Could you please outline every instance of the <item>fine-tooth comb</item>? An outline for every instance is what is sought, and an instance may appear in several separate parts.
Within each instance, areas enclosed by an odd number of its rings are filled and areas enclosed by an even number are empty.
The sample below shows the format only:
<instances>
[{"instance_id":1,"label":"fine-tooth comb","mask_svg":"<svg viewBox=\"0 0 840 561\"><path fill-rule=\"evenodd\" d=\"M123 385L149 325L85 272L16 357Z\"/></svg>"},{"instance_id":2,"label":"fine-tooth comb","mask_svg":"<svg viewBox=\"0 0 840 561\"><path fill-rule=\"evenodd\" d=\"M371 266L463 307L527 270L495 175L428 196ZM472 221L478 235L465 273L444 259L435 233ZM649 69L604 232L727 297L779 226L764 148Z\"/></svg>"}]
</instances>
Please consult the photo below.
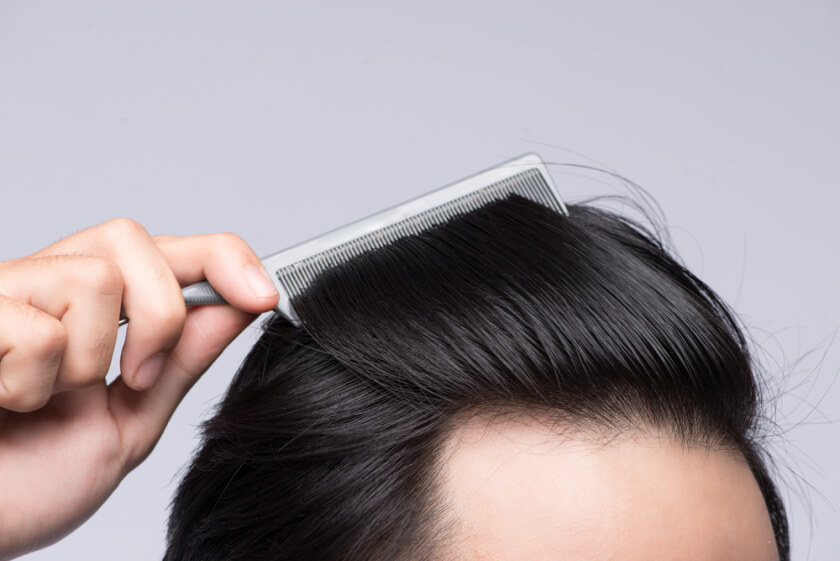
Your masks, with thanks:
<instances>
[{"instance_id":1,"label":"fine-tooth comb","mask_svg":"<svg viewBox=\"0 0 840 561\"><path fill-rule=\"evenodd\" d=\"M537 154L530 153L349 224L264 258L262 262L272 278L280 296L276 310L298 327L301 322L292 305L292 299L303 293L321 273L360 255L387 245L401 238L417 234L460 215L477 209L488 203L517 194L566 215L568 212L555 187L544 163ZM186 305L225 304L224 299L205 281L182 288ZM123 317L120 326L128 320Z\"/></svg>"}]
</instances>

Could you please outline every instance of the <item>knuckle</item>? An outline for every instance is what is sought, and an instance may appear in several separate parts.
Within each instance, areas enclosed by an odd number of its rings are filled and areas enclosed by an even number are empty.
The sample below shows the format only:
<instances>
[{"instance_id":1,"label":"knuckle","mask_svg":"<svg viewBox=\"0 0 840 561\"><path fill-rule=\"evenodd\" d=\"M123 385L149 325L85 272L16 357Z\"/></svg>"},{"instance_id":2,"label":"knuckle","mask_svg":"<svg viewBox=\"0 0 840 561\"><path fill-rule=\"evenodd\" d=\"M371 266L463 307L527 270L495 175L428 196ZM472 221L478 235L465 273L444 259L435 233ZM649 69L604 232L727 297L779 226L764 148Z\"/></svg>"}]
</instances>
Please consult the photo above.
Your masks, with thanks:
<instances>
[{"instance_id":1,"label":"knuckle","mask_svg":"<svg viewBox=\"0 0 840 561\"><path fill-rule=\"evenodd\" d=\"M67 334L61 321L42 313L20 310L20 327L14 347L23 364L40 365L34 374L29 372L2 372L2 407L21 412L35 411L46 405L52 394L55 372L63 356L67 343Z\"/></svg>"},{"instance_id":2,"label":"knuckle","mask_svg":"<svg viewBox=\"0 0 840 561\"><path fill-rule=\"evenodd\" d=\"M175 333L179 334L183 329L187 313L185 304L181 298L179 301L166 306L160 306L152 307L146 310L146 315L150 324L157 326L157 328L163 331L162 336L168 337Z\"/></svg>"},{"instance_id":3,"label":"knuckle","mask_svg":"<svg viewBox=\"0 0 840 561\"><path fill-rule=\"evenodd\" d=\"M125 217L118 217L110 220L104 223L103 227L109 234L119 238L123 237L148 236L148 234L144 227L138 222L132 219Z\"/></svg>"},{"instance_id":4,"label":"knuckle","mask_svg":"<svg viewBox=\"0 0 840 561\"><path fill-rule=\"evenodd\" d=\"M18 412L30 412L40 409L46 405L51 398L54 380L52 376L37 376L24 379L13 377L9 379L3 379L2 388L3 388L2 407Z\"/></svg>"},{"instance_id":5,"label":"knuckle","mask_svg":"<svg viewBox=\"0 0 840 561\"><path fill-rule=\"evenodd\" d=\"M78 273L82 282L89 288L99 293L108 294L121 294L123 286L123 279L122 274L117 265L110 261L105 259L94 257L84 257L79 259Z\"/></svg>"},{"instance_id":6,"label":"knuckle","mask_svg":"<svg viewBox=\"0 0 840 561\"><path fill-rule=\"evenodd\" d=\"M68 338L63 324L57 319L43 312L21 306L11 306L8 311L16 313L16 323L19 327L16 331L15 346L22 355L29 357L43 357L47 359L58 360L65 350Z\"/></svg>"},{"instance_id":7,"label":"knuckle","mask_svg":"<svg viewBox=\"0 0 840 561\"><path fill-rule=\"evenodd\" d=\"M52 390L52 386L41 388L29 388L14 386L9 389L7 383L8 395L6 401L6 408L19 412L31 412L42 408L48 403L51 396Z\"/></svg>"},{"instance_id":8,"label":"knuckle","mask_svg":"<svg viewBox=\"0 0 840 561\"><path fill-rule=\"evenodd\" d=\"M231 252L250 253L250 248L243 238L236 234L229 232L214 234L212 242L214 247L218 247L222 251Z\"/></svg>"},{"instance_id":9,"label":"knuckle","mask_svg":"<svg viewBox=\"0 0 840 561\"><path fill-rule=\"evenodd\" d=\"M68 337L66 330L61 322L53 318L44 318L44 321L38 321L28 332L28 337L24 344L31 354L46 357L60 357L63 353L67 345Z\"/></svg>"}]
</instances>

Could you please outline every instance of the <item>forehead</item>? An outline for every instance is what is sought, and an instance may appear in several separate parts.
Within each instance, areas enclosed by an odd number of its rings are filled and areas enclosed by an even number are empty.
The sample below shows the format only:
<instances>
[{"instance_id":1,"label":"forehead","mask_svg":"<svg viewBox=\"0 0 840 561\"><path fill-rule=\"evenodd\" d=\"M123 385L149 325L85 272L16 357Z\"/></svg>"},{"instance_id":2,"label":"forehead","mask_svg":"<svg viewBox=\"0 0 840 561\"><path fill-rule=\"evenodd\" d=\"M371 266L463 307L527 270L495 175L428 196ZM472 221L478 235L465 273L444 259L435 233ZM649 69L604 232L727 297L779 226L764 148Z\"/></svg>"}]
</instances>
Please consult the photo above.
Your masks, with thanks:
<instances>
[{"instance_id":1,"label":"forehead","mask_svg":"<svg viewBox=\"0 0 840 561\"><path fill-rule=\"evenodd\" d=\"M460 426L450 438L442 456L441 491L457 528L453 556L460 561L536 561L621 559L627 561L661 559L676 561L774 561L778 560L771 522L757 483L745 463L729 451L685 447L667 437L632 435L605 443L531 419L489 421L477 417Z\"/></svg>"}]
</instances>

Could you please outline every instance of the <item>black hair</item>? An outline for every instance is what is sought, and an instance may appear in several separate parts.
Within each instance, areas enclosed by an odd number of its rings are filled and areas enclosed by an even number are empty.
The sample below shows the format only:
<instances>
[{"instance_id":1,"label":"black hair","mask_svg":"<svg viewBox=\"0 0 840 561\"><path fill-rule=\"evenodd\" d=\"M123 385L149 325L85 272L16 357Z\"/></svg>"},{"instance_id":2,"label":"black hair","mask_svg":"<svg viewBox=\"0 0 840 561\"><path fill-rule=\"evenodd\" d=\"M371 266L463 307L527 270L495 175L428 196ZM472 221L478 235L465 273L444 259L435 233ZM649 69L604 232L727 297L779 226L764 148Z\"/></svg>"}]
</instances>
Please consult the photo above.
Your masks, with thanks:
<instances>
[{"instance_id":1,"label":"black hair","mask_svg":"<svg viewBox=\"0 0 840 561\"><path fill-rule=\"evenodd\" d=\"M447 531L442 503L436 497L436 456L462 413L509 410L554 412L573 423L621 432L645 427L667 432L686 444L726 447L741 454L753 472L769 511L782 561L789 559L787 519L758 443L760 395L747 343L734 315L714 292L673 258L656 237L631 220L588 205L570 205L567 217L516 195L344 263L324 273L293 304L303 323L298 329L277 314L264 324L264 333L245 360L214 417L203 424L203 441L173 500L166 561L257 560L356 561L438 559Z\"/></svg>"}]
</instances>

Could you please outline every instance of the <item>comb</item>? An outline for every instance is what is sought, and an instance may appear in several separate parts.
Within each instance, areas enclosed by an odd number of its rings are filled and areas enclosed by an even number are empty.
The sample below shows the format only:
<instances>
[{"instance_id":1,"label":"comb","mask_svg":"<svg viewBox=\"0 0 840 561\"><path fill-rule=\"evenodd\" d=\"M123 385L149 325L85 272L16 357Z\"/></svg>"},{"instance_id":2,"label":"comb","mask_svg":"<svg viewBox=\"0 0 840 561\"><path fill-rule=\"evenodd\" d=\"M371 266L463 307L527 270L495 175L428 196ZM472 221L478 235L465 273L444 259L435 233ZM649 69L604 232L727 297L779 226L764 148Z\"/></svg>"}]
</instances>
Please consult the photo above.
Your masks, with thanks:
<instances>
[{"instance_id":1,"label":"comb","mask_svg":"<svg viewBox=\"0 0 840 561\"><path fill-rule=\"evenodd\" d=\"M542 159L536 154L530 153L504 163L301 243L262 259L281 297L275 310L287 318L293 325L299 326L301 322L292 305L292 300L304 292L321 273L361 255L385 246L401 238L417 234L495 201L517 194L568 216L568 211L557 191ZM186 305L225 304L224 299L205 281L182 288Z\"/></svg>"}]
</instances>

